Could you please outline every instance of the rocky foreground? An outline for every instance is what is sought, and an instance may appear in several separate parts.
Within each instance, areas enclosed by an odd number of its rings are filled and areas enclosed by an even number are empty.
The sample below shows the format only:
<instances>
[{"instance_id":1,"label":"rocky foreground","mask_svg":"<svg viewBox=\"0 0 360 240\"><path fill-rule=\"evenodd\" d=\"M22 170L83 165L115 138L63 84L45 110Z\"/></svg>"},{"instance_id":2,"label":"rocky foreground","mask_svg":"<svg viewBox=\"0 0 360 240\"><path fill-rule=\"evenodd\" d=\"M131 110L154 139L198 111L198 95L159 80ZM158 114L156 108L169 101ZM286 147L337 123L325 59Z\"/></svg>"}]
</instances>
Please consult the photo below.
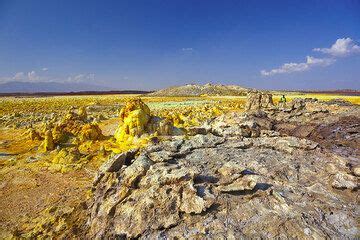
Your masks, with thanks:
<instances>
[{"instance_id":1,"label":"rocky foreground","mask_svg":"<svg viewBox=\"0 0 360 240\"><path fill-rule=\"evenodd\" d=\"M155 139L146 147L119 154L111 158L101 167L94 180L90 199L70 213L51 213L55 220L50 224L42 224L32 236L45 236L76 237L90 239L134 238L149 239L181 239L194 238L198 239L251 238L357 238L359 234L359 188L360 164L359 160L360 108L342 101L320 102L313 99L295 100L290 103L274 106L271 95L258 93L248 95L247 113L231 113L208 121L202 126L187 129L187 136L169 136L169 140L159 142Z\"/></svg>"},{"instance_id":2,"label":"rocky foreground","mask_svg":"<svg viewBox=\"0 0 360 240\"><path fill-rule=\"evenodd\" d=\"M135 150L115 156L103 166L94 181L93 188L93 196L88 206L87 235L92 238L110 238L114 237L154 239L193 238L238 238L242 237L285 238L355 238L359 236L358 220L359 212L358 202L359 172L358 145L350 151L351 147L343 143L340 147L346 147L347 152L342 155L331 150L333 146L326 148L314 141L283 134L284 129L288 130L293 126L292 130L309 121L315 124L318 119L323 123L337 121L342 117L356 116L359 112L358 107L349 106L339 114L335 111L341 107L339 103L325 105L312 100L299 100L284 109L277 109L273 107L271 99L267 102L266 95L262 101L248 105L248 113L222 116L198 128L193 128L193 136L186 140L174 138L169 141L151 145L140 151ZM358 120L348 132L338 129L344 141L354 138L359 141L360 126Z\"/></svg>"}]
</instances>

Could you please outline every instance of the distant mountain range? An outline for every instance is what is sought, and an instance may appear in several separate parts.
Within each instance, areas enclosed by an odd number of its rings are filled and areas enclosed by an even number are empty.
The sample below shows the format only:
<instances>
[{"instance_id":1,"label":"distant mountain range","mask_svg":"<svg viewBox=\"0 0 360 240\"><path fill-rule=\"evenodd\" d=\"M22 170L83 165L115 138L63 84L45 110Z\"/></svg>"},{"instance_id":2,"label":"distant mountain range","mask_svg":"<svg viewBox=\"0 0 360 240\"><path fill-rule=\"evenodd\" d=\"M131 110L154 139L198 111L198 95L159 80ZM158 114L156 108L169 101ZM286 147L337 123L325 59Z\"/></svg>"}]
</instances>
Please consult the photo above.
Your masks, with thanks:
<instances>
[{"instance_id":1,"label":"distant mountain range","mask_svg":"<svg viewBox=\"0 0 360 240\"><path fill-rule=\"evenodd\" d=\"M14 81L12 82L0 83L0 93L28 93L57 92L69 92L90 91L108 91L113 89L107 87L95 85L84 83L70 83L48 82L24 82Z\"/></svg>"}]
</instances>

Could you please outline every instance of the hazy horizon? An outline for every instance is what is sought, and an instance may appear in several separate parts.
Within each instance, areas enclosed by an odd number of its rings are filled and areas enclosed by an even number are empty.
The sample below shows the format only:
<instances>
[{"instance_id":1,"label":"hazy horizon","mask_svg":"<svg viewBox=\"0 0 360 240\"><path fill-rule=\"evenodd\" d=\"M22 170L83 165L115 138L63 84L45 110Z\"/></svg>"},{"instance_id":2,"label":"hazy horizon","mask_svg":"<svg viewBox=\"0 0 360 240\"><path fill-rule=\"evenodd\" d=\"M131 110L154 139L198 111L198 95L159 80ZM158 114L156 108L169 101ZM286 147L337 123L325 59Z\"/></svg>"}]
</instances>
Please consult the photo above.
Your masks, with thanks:
<instances>
[{"instance_id":1,"label":"hazy horizon","mask_svg":"<svg viewBox=\"0 0 360 240\"><path fill-rule=\"evenodd\" d=\"M251 88L267 89L312 90L360 89L360 1L278 1L274 2L216 1L145 1L106 1L34 1L2 0L0 6L0 82L53 82L69 84L91 84L117 89L155 90L167 87L192 83L233 84Z\"/></svg>"}]
</instances>

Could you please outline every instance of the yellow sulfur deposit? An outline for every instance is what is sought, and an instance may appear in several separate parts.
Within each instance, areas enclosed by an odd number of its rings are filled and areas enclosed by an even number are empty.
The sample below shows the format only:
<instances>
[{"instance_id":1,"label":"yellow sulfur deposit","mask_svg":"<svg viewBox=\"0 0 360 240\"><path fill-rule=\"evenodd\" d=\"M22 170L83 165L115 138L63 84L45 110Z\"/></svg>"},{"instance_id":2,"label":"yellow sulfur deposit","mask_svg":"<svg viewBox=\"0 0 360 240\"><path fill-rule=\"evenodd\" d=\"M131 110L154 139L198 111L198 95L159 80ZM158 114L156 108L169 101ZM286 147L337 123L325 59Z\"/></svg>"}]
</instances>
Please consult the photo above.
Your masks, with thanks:
<instances>
[{"instance_id":1,"label":"yellow sulfur deposit","mask_svg":"<svg viewBox=\"0 0 360 240\"><path fill-rule=\"evenodd\" d=\"M29 138L32 140L42 140L42 138L38 132L34 129L29 129L27 133Z\"/></svg>"},{"instance_id":2,"label":"yellow sulfur deposit","mask_svg":"<svg viewBox=\"0 0 360 240\"><path fill-rule=\"evenodd\" d=\"M155 137L160 136L179 135L184 134L184 131L178 128L174 127L173 123L170 118L163 118L156 116L151 116L149 107L140 99L130 99L120 111L120 126L116 129L114 137L116 141L116 146L111 148L113 152L119 152L127 150L133 148L141 147L147 144L149 140Z\"/></svg>"},{"instance_id":3,"label":"yellow sulfur deposit","mask_svg":"<svg viewBox=\"0 0 360 240\"><path fill-rule=\"evenodd\" d=\"M93 123L89 123L91 124L86 124L84 125L79 133L79 136L81 141L90 140L100 140L104 137L101 130L98 125L99 124Z\"/></svg>"},{"instance_id":4,"label":"yellow sulfur deposit","mask_svg":"<svg viewBox=\"0 0 360 240\"><path fill-rule=\"evenodd\" d=\"M80 118L80 119L85 120L87 119L87 115L86 108L83 106L79 108L78 114Z\"/></svg>"},{"instance_id":5,"label":"yellow sulfur deposit","mask_svg":"<svg viewBox=\"0 0 360 240\"><path fill-rule=\"evenodd\" d=\"M41 150L45 152L48 151L54 150L55 149L55 145L53 139L52 132L49 130L47 130L45 134L45 138L40 147Z\"/></svg>"},{"instance_id":6,"label":"yellow sulfur deposit","mask_svg":"<svg viewBox=\"0 0 360 240\"><path fill-rule=\"evenodd\" d=\"M145 129L150 119L150 110L147 105L143 103L141 99L133 99L129 101L125 105L120 112L120 119L121 123L116 131L114 136L117 142L119 143L130 140L134 137L138 137L145 133Z\"/></svg>"}]
</instances>

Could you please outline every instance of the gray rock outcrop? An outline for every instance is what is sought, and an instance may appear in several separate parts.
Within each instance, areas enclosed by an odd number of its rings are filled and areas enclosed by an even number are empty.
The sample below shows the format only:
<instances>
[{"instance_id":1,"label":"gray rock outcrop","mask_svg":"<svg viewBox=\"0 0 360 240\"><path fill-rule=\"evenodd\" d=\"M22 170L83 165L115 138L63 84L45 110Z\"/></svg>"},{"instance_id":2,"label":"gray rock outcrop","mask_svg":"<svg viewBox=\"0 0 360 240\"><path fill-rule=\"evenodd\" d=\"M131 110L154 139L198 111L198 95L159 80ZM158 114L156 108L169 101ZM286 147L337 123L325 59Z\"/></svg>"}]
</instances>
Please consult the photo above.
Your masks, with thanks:
<instances>
[{"instance_id":1,"label":"gray rock outcrop","mask_svg":"<svg viewBox=\"0 0 360 240\"><path fill-rule=\"evenodd\" d=\"M175 136L173 140L148 146L137 153L125 154L127 159L120 168L103 167L103 171L94 181L93 196L89 204L89 209L87 237L100 239L117 238L170 239L207 238L212 239L229 238L355 238L359 233L357 222L359 210L356 200L359 183L357 176L351 175L346 160L331 153L322 150L316 142L291 136L284 136L273 130L273 120L262 115L235 114L222 116L203 126L203 134L197 134L186 141ZM110 163L119 163L119 160L109 159Z\"/></svg>"}]
</instances>

